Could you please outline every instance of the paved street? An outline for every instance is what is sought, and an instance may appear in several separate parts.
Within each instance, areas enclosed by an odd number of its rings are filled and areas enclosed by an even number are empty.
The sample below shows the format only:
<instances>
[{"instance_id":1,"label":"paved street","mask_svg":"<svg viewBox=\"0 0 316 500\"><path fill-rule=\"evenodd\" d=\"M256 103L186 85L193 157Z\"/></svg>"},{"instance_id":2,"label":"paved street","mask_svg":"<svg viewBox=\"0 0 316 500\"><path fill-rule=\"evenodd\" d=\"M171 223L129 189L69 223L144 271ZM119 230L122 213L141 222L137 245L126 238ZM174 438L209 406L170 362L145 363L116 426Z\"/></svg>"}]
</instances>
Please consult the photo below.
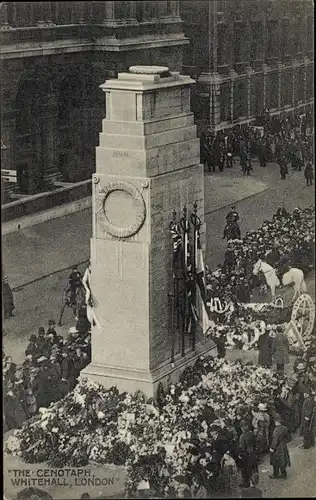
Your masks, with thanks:
<instances>
[{"instance_id":1,"label":"paved street","mask_svg":"<svg viewBox=\"0 0 316 500\"><path fill-rule=\"evenodd\" d=\"M279 167L275 164L271 164L265 168L261 168L255 161L252 176L258 181L262 182L268 186L267 190L261 192L254 196L241 200L235 204L240 216L240 224L242 235L250 230L257 229L264 221L272 218L280 204L283 200L287 210L291 211L297 206L303 208L315 203L314 200L314 186L310 187L306 186L303 172L293 171L289 167L289 174L286 180L280 180ZM205 218L207 231L206 250L206 259L208 264L213 268L222 261L222 257L225 251L226 245L226 241L222 239L223 230L228 209L224 208L213 213L207 214ZM244 178L237 163L233 170L225 170L225 176L227 180L234 176L240 178ZM208 189L204 197L212 197L212 189ZM214 174L206 174L206 176L212 178ZM216 173L215 177L224 174Z\"/></svg>"},{"instance_id":2,"label":"paved street","mask_svg":"<svg viewBox=\"0 0 316 500\"><path fill-rule=\"evenodd\" d=\"M91 228L91 209L83 211L28 228L19 232L6 235L3 239L3 263L11 285L15 289L16 317L3 321L6 334L3 341L5 352L13 357L15 363L23 360L28 337L41 326L46 327L48 319L54 318L57 322L61 305L62 293L66 285L70 267L73 263L86 261L89 257L89 251ZM205 218L207 230L206 253L206 262L213 268L222 261L226 243L222 238L222 232L226 216L230 203L235 203L240 216L242 233L259 227L263 221L272 218L282 199L290 212L296 206L304 207L314 203L314 187L306 187L302 172L291 172L286 181L281 181L277 166L273 164L264 169L255 162L253 175L248 179L241 174L238 163L232 171L225 169L224 173L205 174L205 206L207 214ZM71 311L66 309L64 320L65 324L60 331L65 334L68 328L73 325L74 319ZM309 278L309 291L313 292L313 279Z\"/></svg>"}]
</instances>

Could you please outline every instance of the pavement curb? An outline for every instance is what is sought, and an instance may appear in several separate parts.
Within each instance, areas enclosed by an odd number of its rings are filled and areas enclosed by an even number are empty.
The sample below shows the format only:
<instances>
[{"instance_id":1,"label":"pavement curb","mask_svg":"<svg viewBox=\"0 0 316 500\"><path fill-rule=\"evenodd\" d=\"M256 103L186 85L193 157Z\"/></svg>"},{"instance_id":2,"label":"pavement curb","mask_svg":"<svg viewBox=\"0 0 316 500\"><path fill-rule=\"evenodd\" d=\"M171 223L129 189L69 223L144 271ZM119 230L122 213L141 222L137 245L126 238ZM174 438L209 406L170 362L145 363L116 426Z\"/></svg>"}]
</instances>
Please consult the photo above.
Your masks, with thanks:
<instances>
[{"instance_id":1,"label":"pavement curb","mask_svg":"<svg viewBox=\"0 0 316 500\"><path fill-rule=\"evenodd\" d=\"M54 275L72 268L74 264L71 265L61 269L59 269L48 274L41 276L23 284L16 287L12 288L12 291L17 292L21 291L21 290L27 286L35 283L42 280ZM86 259L76 264L78 266L89 262L89 258Z\"/></svg>"},{"instance_id":2,"label":"pavement curb","mask_svg":"<svg viewBox=\"0 0 316 500\"><path fill-rule=\"evenodd\" d=\"M266 188L261 191L258 192L242 198L236 201L232 201L229 203L217 208L207 211L204 212L204 216L218 211L233 205L234 204L236 205L241 202L245 200L249 199L262 193L268 190L269 189L268 185Z\"/></svg>"}]
</instances>

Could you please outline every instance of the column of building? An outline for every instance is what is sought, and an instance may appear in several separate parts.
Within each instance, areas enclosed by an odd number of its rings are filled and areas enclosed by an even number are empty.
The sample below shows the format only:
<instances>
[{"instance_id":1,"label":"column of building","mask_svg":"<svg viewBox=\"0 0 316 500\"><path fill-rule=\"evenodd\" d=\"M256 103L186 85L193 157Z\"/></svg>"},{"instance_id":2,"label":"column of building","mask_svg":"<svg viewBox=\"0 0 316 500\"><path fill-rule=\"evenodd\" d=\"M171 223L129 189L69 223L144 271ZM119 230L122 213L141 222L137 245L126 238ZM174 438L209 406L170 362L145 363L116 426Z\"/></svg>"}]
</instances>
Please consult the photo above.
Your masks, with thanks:
<instances>
[{"instance_id":1,"label":"column of building","mask_svg":"<svg viewBox=\"0 0 316 500\"><path fill-rule=\"evenodd\" d=\"M251 58L250 54L252 39L251 22L247 19L245 19L246 27L246 52L245 56L247 67L246 65L247 83L247 118L250 119L251 115L251 79L254 72L254 71L251 65Z\"/></svg>"},{"instance_id":2,"label":"column of building","mask_svg":"<svg viewBox=\"0 0 316 500\"><path fill-rule=\"evenodd\" d=\"M41 121L42 127L41 133L42 139L42 159L43 163L42 166L45 180L52 180L58 178L60 174L58 167L56 136L58 136L57 132L58 114L58 99L53 85L50 85L45 100L42 104L41 110L42 112L42 117Z\"/></svg>"},{"instance_id":3,"label":"column of building","mask_svg":"<svg viewBox=\"0 0 316 500\"><path fill-rule=\"evenodd\" d=\"M0 25L2 30L4 29L8 29L12 26L9 25L8 18L8 9L7 2L3 2L0 12Z\"/></svg>"},{"instance_id":4,"label":"column of building","mask_svg":"<svg viewBox=\"0 0 316 500\"><path fill-rule=\"evenodd\" d=\"M220 101L221 83L223 79L218 70L219 63L222 62L218 59L219 53L219 44L220 42L219 37L218 22L221 18L220 3L216 0L208 3L208 45L207 49L208 53L208 63L207 74L202 74L199 80L207 82L208 80L210 92L210 116L209 121L210 127L214 130L218 129L221 121L220 112Z\"/></svg>"}]
</instances>

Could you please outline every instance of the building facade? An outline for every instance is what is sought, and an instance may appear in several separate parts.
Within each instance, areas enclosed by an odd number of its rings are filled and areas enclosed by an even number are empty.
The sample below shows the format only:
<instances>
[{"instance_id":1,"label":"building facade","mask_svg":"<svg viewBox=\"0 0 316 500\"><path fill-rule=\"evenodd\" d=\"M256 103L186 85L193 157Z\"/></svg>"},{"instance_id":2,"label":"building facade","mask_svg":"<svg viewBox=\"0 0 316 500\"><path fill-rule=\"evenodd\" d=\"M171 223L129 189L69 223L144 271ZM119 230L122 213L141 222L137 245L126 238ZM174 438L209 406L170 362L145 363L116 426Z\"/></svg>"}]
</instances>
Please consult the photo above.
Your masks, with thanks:
<instances>
[{"instance_id":1,"label":"building facade","mask_svg":"<svg viewBox=\"0 0 316 500\"><path fill-rule=\"evenodd\" d=\"M1 149L2 169L17 171L17 181L15 189L19 193L30 194L49 189L53 181L60 180L71 183L90 178L95 168L95 153L102 120L105 114L105 94L98 88L106 80L136 64L168 66L172 70L181 71L183 46L189 43L183 33L178 1L93 1L87 2L6 2L0 3L1 32L1 140L5 147Z\"/></svg>"},{"instance_id":2,"label":"building facade","mask_svg":"<svg viewBox=\"0 0 316 500\"><path fill-rule=\"evenodd\" d=\"M248 122L268 108L271 113L290 112L297 108L302 114L308 109L313 112L313 80L314 68L313 37L314 13L312 0L218 0L192 1L180 0L180 14L184 22L184 32L191 42L184 52L183 71L197 79L192 102L197 124L200 131L208 127L217 130Z\"/></svg>"},{"instance_id":3,"label":"building facade","mask_svg":"<svg viewBox=\"0 0 316 500\"><path fill-rule=\"evenodd\" d=\"M168 66L172 70L188 74L198 81L192 90L192 107L199 132L209 127L217 130L248 122L267 108L274 113L298 109L302 112L313 107L313 35L314 13L312 0L242 0L116 1L82 2L2 2L0 6L1 38L1 139L3 146L1 150L2 169L16 172L17 184L8 186L22 194L31 194L49 189L52 181L60 180L71 183L90 178L95 168L95 150L105 111L105 97L99 85L135 64Z\"/></svg>"}]
</instances>

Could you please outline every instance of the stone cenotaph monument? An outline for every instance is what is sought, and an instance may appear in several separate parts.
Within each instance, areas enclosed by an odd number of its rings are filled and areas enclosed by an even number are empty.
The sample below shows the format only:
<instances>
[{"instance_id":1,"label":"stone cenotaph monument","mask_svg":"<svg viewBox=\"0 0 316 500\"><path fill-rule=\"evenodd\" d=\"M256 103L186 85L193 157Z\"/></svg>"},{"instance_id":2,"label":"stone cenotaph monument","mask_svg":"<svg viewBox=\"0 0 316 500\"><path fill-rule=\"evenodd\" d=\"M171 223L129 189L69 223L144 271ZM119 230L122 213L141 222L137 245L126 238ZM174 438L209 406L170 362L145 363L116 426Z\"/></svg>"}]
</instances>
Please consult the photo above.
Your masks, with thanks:
<instances>
[{"instance_id":1,"label":"stone cenotaph monument","mask_svg":"<svg viewBox=\"0 0 316 500\"><path fill-rule=\"evenodd\" d=\"M190 85L196 82L188 77L170 71L167 67L139 66L131 67L127 73L119 73L117 79L106 81L102 86L106 96L106 117L103 121L99 145L96 149L96 172L93 177L93 234L91 240L91 288L95 303L94 307L97 323L92 329L92 363L81 373L107 387L116 385L119 390L134 392L139 389L149 397L154 396L159 382L176 381L184 368L210 349L210 344L198 335L194 352L188 345L184 356L177 352L171 364L170 311L168 293L172 288L172 242L170 227L173 209L180 215L185 204L190 209L197 201L199 218L204 221L204 177L203 166L199 164L199 144L193 115L190 111Z\"/></svg>"}]
</instances>

